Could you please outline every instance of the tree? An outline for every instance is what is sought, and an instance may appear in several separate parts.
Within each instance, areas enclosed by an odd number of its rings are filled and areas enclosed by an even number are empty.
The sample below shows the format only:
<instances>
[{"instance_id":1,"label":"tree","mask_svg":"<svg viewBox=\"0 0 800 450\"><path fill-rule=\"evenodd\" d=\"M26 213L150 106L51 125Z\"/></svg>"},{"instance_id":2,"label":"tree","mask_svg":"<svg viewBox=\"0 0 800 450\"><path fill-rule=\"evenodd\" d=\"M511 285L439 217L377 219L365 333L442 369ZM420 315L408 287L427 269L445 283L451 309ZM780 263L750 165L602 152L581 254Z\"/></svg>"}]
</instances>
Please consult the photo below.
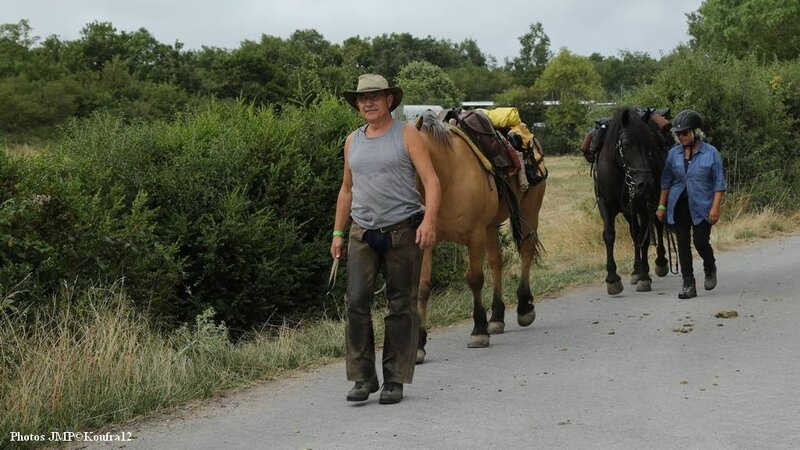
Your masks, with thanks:
<instances>
[{"instance_id":1,"label":"tree","mask_svg":"<svg viewBox=\"0 0 800 450\"><path fill-rule=\"evenodd\" d=\"M589 59L572 53L567 48L562 48L558 55L549 63L539 79L535 82L535 90L544 96L557 100L563 97L571 97L583 100L598 100L602 95L601 80Z\"/></svg>"},{"instance_id":2,"label":"tree","mask_svg":"<svg viewBox=\"0 0 800 450\"><path fill-rule=\"evenodd\" d=\"M393 33L379 36L372 39L372 56L373 70L377 73L383 75L389 80L394 80L400 69L413 61L426 61L441 68L450 68L460 66L465 60L457 47L449 41L436 39L429 36L425 38L417 38L408 33Z\"/></svg>"},{"instance_id":3,"label":"tree","mask_svg":"<svg viewBox=\"0 0 800 450\"><path fill-rule=\"evenodd\" d=\"M31 36L31 28L28 20L22 18L20 21L14 24L10 23L0 25L0 41L9 41L15 43L24 48L29 49L35 45L39 41L39 37Z\"/></svg>"},{"instance_id":4,"label":"tree","mask_svg":"<svg viewBox=\"0 0 800 450\"><path fill-rule=\"evenodd\" d=\"M209 76L214 80L212 93L221 97L232 98L240 97L254 101L258 104L280 103L289 98L291 93L290 78L291 73L285 67L298 67L298 59L288 48L283 40L275 36L262 35L260 42L244 41L239 48L229 53L223 51L219 53L208 49L211 64Z\"/></svg>"},{"instance_id":5,"label":"tree","mask_svg":"<svg viewBox=\"0 0 800 450\"><path fill-rule=\"evenodd\" d=\"M659 62L643 52L620 51L618 56L604 57L596 52L588 57L596 71L600 75L605 92L610 97L618 96L639 85L652 82L660 67Z\"/></svg>"},{"instance_id":6,"label":"tree","mask_svg":"<svg viewBox=\"0 0 800 450\"><path fill-rule=\"evenodd\" d=\"M551 145L555 151L561 153L568 152L577 147L581 134L582 128L586 122L587 108L583 102L599 99L603 92L600 78L588 58L572 54L568 49L562 48L558 55L550 62L534 86L534 90L541 96L559 101L559 105L548 107L545 114L549 133L553 138Z\"/></svg>"},{"instance_id":7,"label":"tree","mask_svg":"<svg viewBox=\"0 0 800 450\"><path fill-rule=\"evenodd\" d=\"M774 58L781 60L790 60L800 55L800 2L781 0L705 0L698 10L687 15L689 28L693 46L713 51L727 51L738 57L753 53L762 60Z\"/></svg>"},{"instance_id":8,"label":"tree","mask_svg":"<svg viewBox=\"0 0 800 450\"><path fill-rule=\"evenodd\" d=\"M550 48L550 40L548 36L544 31L542 24L539 22L530 25L528 32L518 38L521 46L520 52L520 56L507 63L507 68L514 76L519 84L526 87L532 86L543 71L552 55Z\"/></svg>"},{"instance_id":9,"label":"tree","mask_svg":"<svg viewBox=\"0 0 800 450\"><path fill-rule=\"evenodd\" d=\"M0 78L13 75L16 75L25 70L25 66L29 62L30 50L38 40L38 37L30 37L31 28L28 21L23 19L14 24L9 23L0 25Z\"/></svg>"},{"instance_id":10,"label":"tree","mask_svg":"<svg viewBox=\"0 0 800 450\"><path fill-rule=\"evenodd\" d=\"M115 56L120 57L126 54L124 47L125 39L110 22L101 22L95 21L85 26L81 31L82 38L71 43L69 58L74 71L91 71L98 72L102 70L106 62L111 61Z\"/></svg>"},{"instance_id":11,"label":"tree","mask_svg":"<svg viewBox=\"0 0 800 450\"><path fill-rule=\"evenodd\" d=\"M343 65L346 69L350 70L356 75L370 71L372 64L371 44L368 38L362 38L358 36L347 38L342 44Z\"/></svg>"},{"instance_id":12,"label":"tree","mask_svg":"<svg viewBox=\"0 0 800 450\"><path fill-rule=\"evenodd\" d=\"M433 104L445 106L453 106L459 104L464 96L442 69L426 61L413 61L402 68L396 77L397 83L404 91L404 104Z\"/></svg>"},{"instance_id":13,"label":"tree","mask_svg":"<svg viewBox=\"0 0 800 450\"><path fill-rule=\"evenodd\" d=\"M513 83L513 78L506 71L476 66L470 63L460 67L453 69L447 71L448 76L452 79L458 89L463 91L465 100L487 100L510 87Z\"/></svg>"},{"instance_id":14,"label":"tree","mask_svg":"<svg viewBox=\"0 0 800 450\"><path fill-rule=\"evenodd\" d=\"M468 63L477 67L487 67L487 58L482 52L474 39L466 39L456 46L463 57Z\"/></svg>"}]
</instances>

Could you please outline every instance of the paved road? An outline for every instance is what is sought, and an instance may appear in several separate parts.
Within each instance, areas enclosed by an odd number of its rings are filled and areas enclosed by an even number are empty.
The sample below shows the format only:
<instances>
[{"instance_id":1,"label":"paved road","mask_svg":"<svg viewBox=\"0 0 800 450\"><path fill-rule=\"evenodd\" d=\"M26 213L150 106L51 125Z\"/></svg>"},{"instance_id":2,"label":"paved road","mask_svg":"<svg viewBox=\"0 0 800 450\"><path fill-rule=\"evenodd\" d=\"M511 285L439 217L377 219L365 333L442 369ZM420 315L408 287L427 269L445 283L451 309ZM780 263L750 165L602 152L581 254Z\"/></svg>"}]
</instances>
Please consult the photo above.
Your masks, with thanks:
<instances>
[{"instance_id":1,"label":"paved road","mask_svg":"<svg viewBox=\"0 0 800 450\"><path fill-rule=\"evenodd\" d=\"M345 382L343 362L258 387L175 417L131 430L135 439L126 449L403 449L410 448L455 449L519 448L568 449L655 449L800 448L800 236L767 241L746 249L719 256L719 287L689 300L678 300L679 276L655 280L653 293L634 293L629 285L621 296L607 297L604 285L582 290L537 305L538 318L530 328L518 328L512 315L506 334L493 336L489 349L466 349L469 326L463 325L433 333L426 363L417 367L414 384L406 386L406 397L400 405L378 405L377 395L360 405L344 402L349 383ZM716 319L716 312L737 310L738 318Z\"/></svg>"}]
</instances>

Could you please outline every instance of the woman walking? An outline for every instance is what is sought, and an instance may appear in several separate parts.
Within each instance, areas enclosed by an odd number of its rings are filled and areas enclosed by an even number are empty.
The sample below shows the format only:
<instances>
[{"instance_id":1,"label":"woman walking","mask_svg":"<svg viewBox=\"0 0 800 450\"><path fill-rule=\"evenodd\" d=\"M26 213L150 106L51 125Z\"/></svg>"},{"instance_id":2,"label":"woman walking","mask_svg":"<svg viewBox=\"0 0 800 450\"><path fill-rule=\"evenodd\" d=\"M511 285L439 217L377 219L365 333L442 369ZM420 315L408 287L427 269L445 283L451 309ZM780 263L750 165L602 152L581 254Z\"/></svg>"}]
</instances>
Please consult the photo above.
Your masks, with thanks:
<instances>
[{"instance_id":1,"label":"woman walking","mask_svg":"<svg viewBox=\"0 0 800 450\"><path fill-rule=\"evenodd\" d=\"M714 289L717 283L717 271L715 257L710 241L711 227L719 221L721 204L726 187L721 156L715 147L703 141L702 118L696 111L687 109L677 114L673 122L672 131L678 144L669 151L661 180L661 194L656 216L662 221L666 218L677 236L679 261L684 284L678 296L681 300L697 296L693 267L691 242L703 260L704 274L704 286L706 290Z\"/></svg>"}]
</instances>

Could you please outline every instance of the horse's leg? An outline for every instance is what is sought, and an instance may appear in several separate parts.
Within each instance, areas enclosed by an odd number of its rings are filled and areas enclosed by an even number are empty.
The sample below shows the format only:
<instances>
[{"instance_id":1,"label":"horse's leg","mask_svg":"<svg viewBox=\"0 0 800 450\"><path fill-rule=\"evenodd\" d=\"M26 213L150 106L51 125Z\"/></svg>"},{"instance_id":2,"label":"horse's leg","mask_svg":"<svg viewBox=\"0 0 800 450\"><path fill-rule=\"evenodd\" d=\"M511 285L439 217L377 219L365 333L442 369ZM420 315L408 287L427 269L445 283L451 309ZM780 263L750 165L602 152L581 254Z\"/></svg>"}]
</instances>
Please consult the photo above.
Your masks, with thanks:
<instances>
[{"instance_id":1,"label":"horse's leg","mask_svg":"<svg viewBox=\"0 0 800 450\"><path fill-rule=\"evenodd\" d=\"M615 226L615 219L618 212L610 207L602 200L597 202L599 210L604 223L603 237L606 248L607 258L606 266L607 274L606 280L607 286L607 291L609 295L616 295L622 292L624 288L620 278L616 271L617 267L614 258Z\"/></svg>"},{"instance_id":2,"label":"horse's leg","mask_svg":"<svg viewBox=\"0 0 800 450\"><path fill-rule=\"evenodd\" d=\"M538 236L539 215L545 193L546 183L543 182L533 190L529 190L524 200L522 211L530 234L522 241L520 249L520 280L517 290L517 318L519 326L528 326L535 321L536 315L530 284L530 269L533 262L541 256L538 252L543 251Z\"/></svg>"},{"instance_id":3,"label":"horse's leg","mask_svg":"<svg viewBox=\"0 0 800 450\"><path fill-rule=\"evenodd\" d=\"M635 218L637 222L637 232L635 240L639 241L641 235L641 242L634 243L635 249L638 259L638 266L640 270L639 279L636 288L636 292L648 292L652 290L652 280L649 273L648 251L650 240L649 228L650 224L647 212L643 214L637 214Z\"/></svg>"},{"instance_id":4,"label":"horse's leg","mask_svg":"<svg viewBox=\"0 0 800 450\"><path fill-rule=\"evenodd\" d=\"M486 233L484 229L473 233L468 244L468 249L469 259L466 276L467 282L472 292L473 298L473 313L474 327L468 342L468 348L483 348L489 346L489 342L488 323L486 315L486 311L481 302L481 292L484 281L484 276L482 264L484 255L486 248Z\"/></svg>"},{"instance_id":5,"label":"horse's leg","mask_svg":"<svg viewBox=\"0 0 800 450\"><path fill-rule=\"evenodd\" d=\"M518 299L517 312L518 325L523 326L529 326L536 318L535 308L533 302L533 296L530 289L530 267L538 249L539 243L537 234L535 232L522 243L520 251L520 282L517 289L517 297Z\"/></svg>"},{"instance_id":6,"label":"horse's leg","mask_svg":"<svg viewBox=\"0 0 800 450\"><path fill-rule=\"evenodd\" d=\"M488 325L488 330L489 334L503 334L505 325L504 318L505 307L502 294L502 255L500 247L499 228L491 226L487 228L486 239L487 256L492 278L493 288L493 295L491 309L491 315Z\"/></svg>"},{"instance_id":7,"label":"horse's leg","mask_svg":"<svg viewBox=\"0 0 800 450\"><path fill-rule=\"evenodd\" d=\"M629 284L636 285L640 279L642 275L640 260L640 253L637 247L637 238L639 231L637 219L637 215L623 212L623 215L629 226L629 233L633 242L634 254L634 261Z\"/></svg>"},{"instance_id":8,"label":"horse's leg","mask_svg":"<svg viewBox=\"0 0 800 450\"><path fill-rule=\"evenodd\" d=\"M666 252L664 241L664 223L654 217L650 220L653 220L655 224L656 236L656 249L657 255L655 261L655 272L657 276L662 277L666 276L668 272L668 262L665 256Z\"/></svg>"},{"instance_id":9,"label":"horse's leg","mask_svg":"<svg viewBox=\"0 0 800 450\"><path fill-rule=\"evenodd\" d=\"M425 347L427 340L427 313L428 301L430 296L431 286L431 279L432 257L433 247L426 247L423 253L418 298L418 307L419 333L418 346L416 360L417 365L423 363L426 355Z\"/></svg>"}]
</instances>

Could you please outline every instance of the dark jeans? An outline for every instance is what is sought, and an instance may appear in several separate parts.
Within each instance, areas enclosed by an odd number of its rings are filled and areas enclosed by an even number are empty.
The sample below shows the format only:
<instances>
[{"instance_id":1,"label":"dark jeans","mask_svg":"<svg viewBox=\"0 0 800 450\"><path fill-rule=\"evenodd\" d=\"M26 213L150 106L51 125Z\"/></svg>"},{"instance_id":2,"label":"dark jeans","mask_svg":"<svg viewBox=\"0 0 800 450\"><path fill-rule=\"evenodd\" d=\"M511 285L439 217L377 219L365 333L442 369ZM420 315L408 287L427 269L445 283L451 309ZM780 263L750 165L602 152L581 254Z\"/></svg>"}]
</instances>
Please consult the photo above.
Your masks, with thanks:
<instances>
[{"instance_id":1,"label":"dark jeans","mask_svg":"<svg viewBox=\"0 0 800 450\"><path fill-rule=\"evenodd\" d=\"M697 252L703 260L704 272L708 273L715 268L715 259L713 249L710 243L710 235L712 226L708 221L704 220L696 225L693 224L689 207L687 197L681 196L676 205L673 216L675 224L673 229L676 235L678 247L679 260L681 267L681 272L684 279L693 278L694 273L691 249L691 240Z\"/></svg>"},{"instance_id":2,"label":"dark jeans","mask_svg":"<svg viewBox=\"0 0 800 450\"><path fill-rule=\"evenodd\" d=\"M371 312L377 274L382 273L386 283L386 293L389 312L384 319L385 328L383 352L383 382L412 383L418 340L419 318L417 312L417 301L422 253L415 241L417 223L408 220L398 225L384 229L386 240L382 239L376 230L366 230L354 222L349 233L347 268L347 323L346 332L347 354L347 378L351 381L369 380L376 375L374 334Z\"/></svg>"}]
</instances>

